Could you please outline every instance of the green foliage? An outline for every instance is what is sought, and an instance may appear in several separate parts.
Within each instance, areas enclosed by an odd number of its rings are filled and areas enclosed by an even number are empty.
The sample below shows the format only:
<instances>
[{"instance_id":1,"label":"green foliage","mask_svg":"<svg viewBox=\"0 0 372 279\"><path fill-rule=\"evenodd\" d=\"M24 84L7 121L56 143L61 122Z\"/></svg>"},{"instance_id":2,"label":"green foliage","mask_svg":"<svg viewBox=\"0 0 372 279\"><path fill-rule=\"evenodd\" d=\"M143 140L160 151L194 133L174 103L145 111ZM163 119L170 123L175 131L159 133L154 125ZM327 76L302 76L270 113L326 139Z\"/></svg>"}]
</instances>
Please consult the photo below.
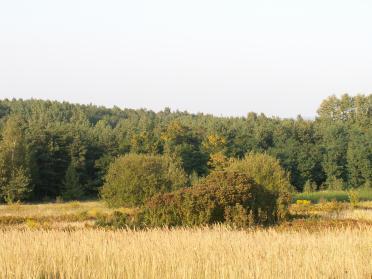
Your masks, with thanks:
<instances>
[{"instance_id":1,"label":"green foliage","mask_svg":"<svg viewBox=\"0 0 372 279\"><path fill-rule=\"evenodd\" d=\"M63 197L64 200L73 200L80 199L84 194L84 192L81 184L80 183L78 173L77 173L74 165L72 164L71 163L66 172L64 184Z\"/></svg>"},{"instance_id":2,"label":"green foliage","mask_svg":"<svg viewBox=\"0 0 372 279\"><path fill-rule=\"evenodd\" d=\"M370 180L366 181L362 186L361 189L363 189L367 190L372 189L372 180Z\"/></svg>"},{"instance_id":3,"label":"green foliage","mask_svg":"<svg viewBox=\"0 0 372 279\"><path fill-rule=\"evenodd\" d=\"M250 227L255 225L255 220L253 211L251 210L248 212L246 208L242 205L238 203L234 206L226 207L225 209L224 216L226 224L227 224L233 227L241 228L245 228Z\"/></svg>"},{"instance_id":4,"label":"green foliage","mask_svg":"<svg viewBox=\"0 0 372 279\"><path fill-rule=\"evenodd\" d=\"M140 229L145 227L144 224L143 214L141 212L137 212L134 214L127 214L119 211L115 211L112 215L102 215L98 216L95 225L98 227L114 229Z\"/></svg>"},{"instance_id":5,"label":"green foliage","mask_svg":"<svg viewBox=\"0 0 372 279\"><path fill-rule=\"evenodd\" d=\"M25 195L26 194L30 192L30 181L29 177L25 171L21 168L14 170L7 184L3 185L1 189L4 200L8 203L13 203L13 202L21 200Z\"/></svg>"},{"instance_id":6,"label":"green foliage","mask_svg":"<svg viewBox=\"0 0 372 279\"><path fill-rule=\"evenodd\" d=\"M290 119L282 120L280 124L274 125L273 130L274 146L269 149L268 153L279 159L282 167L291 174L290 179L291 183L295 186L298 191L302 191L303 187L307 180L311 180L320 185L325 180L325 174L322 165L323 154L319 143L320 139L316 129L314 121L305 120L298 116L296 120Z\"/></svg>"},{"instance_id":7,"label":"green foliage","mask_svg":"<svg viewBox=\"0 0 372 279\"><path fill-rule=\"evenodd\" d=\"M326 183L326 188L329 190L343 190L345 188L345 184L343 180L335 177L336 176L331 176Z\"/></svg>"},{"instance_id":8,"label":"green foliage","mask_svg":"<svg viewBox=\"0 0 372 279\"><path fill-rule=\"evenodd\" d=\"M350 138L348 146L347 155L348 176L350 185L352 187L359 187L366 183L372 180L372 128L367 129L360 127L354 127L351 131L349 138Z\"/></svg>"},{"instance_id":9,"label":"green foliage","mask_svg":"<svg viewBox=\"0 0 372 279\"><path fill-rule=\"evenodd\" d=\"M355 207L358 205L359 201L359 196L357 191L353 190L349 190L348 192L349 200L352 206Z\"/></svg>"},{"instance_id":10,"label":"green foliage","mask_svg":"<svg viewBox=\"0 0 372 279\"><path fill-rule=\"evenodd\" d=\"M4 167L0 168L0 184L5 185L11 176L20 166L29 178L31 193L22 195L21 199L31 199L35 200L54 199L64 193L65 176L69 165L73 163L85 196L96 197L102 185L110 163L117 157L130 153L158 155L165 155L178 162L188 175L202 177L213 171L223 170L233 160L244 157L249 152L269 154L278 159L282 168L290 175L289 181L299 191L303 191L304 186L309 179L319 185L324 185L334 178L343 180L346 188L359 188L372 182L372 95L366 95L331 97L323 101L318 111L318 117L314 120L305 120L299 116L295 119L281 119L251 112L245 117L217 117L209 115L166 110L157 113L143 109L138 110L100 107L39 100L0 100L0 139L4 138L0 162ZM12 137L21 139L14 148L9 144ZM14 167L9 164L9 156L14 153Z\"/></svg>"},{"instance_id":11,"label":"green foliage","mask_svg":"<svg viewBox=\"0 0 372 279\"><path fill-rule=\"evenodd\" d=\"M232 171L240 172L248 174L251 177L259 184L262 185L268 189L278 192L290 192L293 190L291 185L289 181L289 178L285 171L281 166L278 160L271 156L267 154L255 153L248 153L243 160L233 160L230 164L226 169Z\"/></svg>"},{"instance_id":12,"label":"green foliage","mask_svg":"<svg viewBox=\"0 0 372 279\"><path fill-rule=\"evenodd\" d=\"M334 178L341 179L347 183L349 187L358 187L372 178L372 159L371 155L372 149L371 139L372 133L372 95L364 96L360 95L353 97L345 94L339 98L332 96L323 101L318 111L320 117L317 123L317 127L324 156L322 164L326 173L328 185L330 180L334 180Z\"/></svg>"},{"instance_id":13,"label":"green foliage","mask_svg":"<svg viewBox=\"0 0 372 279\"><path fill-rule=\"evenodd\" d=\"M293 188L289 181L288 175L285 171L280 165L279 161L273 157L267 154L249 153L241 160L236 160L232 161L230 165L225 169L232 171L244 173L251 177L256 183L263 186L267 189L274 192L278 195L278 206L281 210L282 217L286 216L288 212L288 206L290 202L290 193L293 192Z\"/></svg>"},{"instance_id":14,"label":"green foliage","mask_svg":"<svg viewBox=\"0 0 372 279\"><path fill-rule=\"evenodd\" d=\"M248 176L242 173L230 172L214 172L207 177L198 184L191 187L182 189L174 192L157 195L147 201L144 208L144 217L147 224L151 226L190 226L207 225L226 222L232 225L242 227L260 224L261 225L273 224L279 220L281 216L276 202L277 194L257 184Z\"/></svg>"},{"instance_id":15,"label":"green foliage","mask_svg":"<svg viewBox=\"0 0 372 279\"><path fill-rule=\"evenodd\" d=\"M176 121L169 124L166 130L162 135L162 139L164 140L165 144L165 152L169 157L180 160L183 168L189 174L195 172L199 175L207 174L207 168L208 156L202 151L201 144L201 139L188 127Z\"/></svg>"},{"instance_id":16,"label":"green foliage","mask_svg":"<svg viewBox=\"0 0 372 279\"><path fill-rule=\"evenodd\" d=\"M23 132L21 129L21 119L17 117L12 117L7 120L3 133L3 137L0 143L0 195L6 202L11 203L23 199L27 193L31 192L31 187L29 173L29 163L27 159L27 152L24 140Z\"/></svg>"},{"instance_id":17,"label":"green foliage","mask_svg":"<svg viewBox=\"0 0 372 279\"><path fill-rule=\"evenodd\" d=\"M329 201L336 200L340 202L348 202L350 201L350 197L347 191L331 191L327 190L325 191L321 191L306 193L300 193L296 194L293 198L293 202L296 202L298 200L310 200L314 203L318 203L321 200ZM372 201L372 189L365 189L361 188L359 189L354 189L358 196L360 201Z\"/></svg>"},{"instance_id":18,"label":"green foliage","mask_svg":"<svg viewBox=\"0 0 372 279\"><path fill-rule=\"evenodd\" d=\"M323 168L327 176L327 180L341 179L344 180L347 178L347 158L348 130L346 126L341 123L333 123L329 124L327 123L325 128L322 127L320 131L323 133L323 141L321 144L324 150L324 156L322 162Z\"/></svg>"},{"instance_id":19,"label":"green foliage","mask_svg":"<svg viewBox=\"0 0 372 279\"><path fill-rule=\"evenodd\" d=\"M179 166L168 158L155 155L144 155L130 154L116 159L111 165L106 176L106 181L101 191L102 198L112 207L131 206L141 206L145 200L158 193L167 192L183 187L187 186L187 176Z\"/></svg>"},{"instance_id":20,"label":"green foliage","mask_svg":"<svg viewBox=\"0 0 372 279\"><path fill-rule=\"evenodd\" d=\"M307 180L304 186L303 192L308 193L313 192L317 190L317 185L313 182L309 180Z\"/></svg>"}]
</instances>

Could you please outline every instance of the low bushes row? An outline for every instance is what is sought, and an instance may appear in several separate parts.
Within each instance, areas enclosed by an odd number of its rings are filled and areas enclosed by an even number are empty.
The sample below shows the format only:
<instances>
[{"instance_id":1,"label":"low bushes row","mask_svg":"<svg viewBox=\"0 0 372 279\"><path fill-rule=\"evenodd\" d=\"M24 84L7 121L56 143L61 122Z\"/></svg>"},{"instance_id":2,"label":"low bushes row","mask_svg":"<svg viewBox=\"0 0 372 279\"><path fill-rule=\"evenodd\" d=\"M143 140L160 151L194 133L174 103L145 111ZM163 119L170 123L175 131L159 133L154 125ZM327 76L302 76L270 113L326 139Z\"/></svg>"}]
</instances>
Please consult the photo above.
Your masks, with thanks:
<instances>
[{"instance_id":1,"label":"low bushes row","mask_svg":"<svg viewBox=\"0 0 372 279\"><path fill-rule=\"evenodd\" d=\"M236 226L245 227L259 224L262 225L272 224L279 220L279 215L277 209L277 194L257 184L246 174L234 172L216 172L209 176L197 185L170 193L160 194L148 200L144 208L144 213L145 219L150 226L194 226L219 223L225 223Z\"/></svg>"},{"instance_id":2,"label":"low bushes row","mask_svg":"<svg viewBox=\"0 0 372 279\"><path fill-rule=\"evenodd\" d=\"M117 159L109 169L105 184L101 192L102 196L111 207L136 207L141 209L136 217L118 214L97 222L102 226L140 226L152 227L157 226L189 226L210 225L218 223L226 223L233 226L242 227L273 224L287 218L291 187L287 174L281 168L277 160L265 154L251 154L247 155L245 159L232 161L228 167L221 171L215 171L206 177L197 180L196 184L189 187L184 173L178 165L166 158L158 156L136 155L128 155Z\"/></svg>"}]
</instances>

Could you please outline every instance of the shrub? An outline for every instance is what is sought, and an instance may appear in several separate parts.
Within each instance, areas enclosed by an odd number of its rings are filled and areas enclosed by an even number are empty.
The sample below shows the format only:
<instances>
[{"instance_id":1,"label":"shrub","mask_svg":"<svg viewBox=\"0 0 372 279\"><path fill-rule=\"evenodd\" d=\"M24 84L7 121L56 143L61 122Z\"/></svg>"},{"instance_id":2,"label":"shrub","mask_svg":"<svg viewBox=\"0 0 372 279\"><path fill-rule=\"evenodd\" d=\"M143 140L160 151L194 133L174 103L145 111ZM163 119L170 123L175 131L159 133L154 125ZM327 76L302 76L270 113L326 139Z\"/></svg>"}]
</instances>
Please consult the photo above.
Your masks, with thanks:
<instances>
[{"instance_id":1,"label":"shrub","mask_svg":"<svg viewBox=\"0 0 372 279\"><path fill-rule=\"evenodd\" d=\"M119 211L115 211L112 215L102 215L98 216L96 222L95 221L95 226L104 228L117 229L139 229L144 228L143 217L142 213L138 212L135 214L130 215Z\"/></svg>"},{"instance_id":2,"label":"shrub","mask_svg":"<svg viewBox=\"0 0 372 279\"><path fill-rule=\"evenodd\" d=\"M237 205L231 207L227 207L225 210L225 221L228 225L242 228L243 227L248 227L254 225L255 221L254 220L253 212L251 211L248 213L246 209L240 204L235 204Z\"/></svg>"},{"instance_id":3,"label":"shrub","mask_svg":"<svg viewBox=\"0 0 372 279\"><path fill-rule=\"evenodd\" d=\"M309 200L297 200L296 203L298 205L311 205L311 201Z\"/></svg>"},{"instance_id":4,"label":"shrub","mask_svg":"<svg viewBox=\"0 0 372 279\"><path fill-rule=\"evenodd\" d=\"M269 190L254 182L248 175L241 173L223 171L225 172L214 172L198 184L190 188L183 189L170 193L160 194L155 196L147 201L144 208L144 214L145 222L150 226L186 226L209 225L219 223L228 223L235 226L244 227L258 224L263 225L275 223L279 219L277 203L277 193Z\"/></svg>"},{"instance_id":5,"label":"shrub","mask_svg":"<svg viewBox=\"0 0 372 279\"><path fill-rule=\"evenodd\" d=\"M63 199L68 200L74 200L79 199L84 195L84 191L82 186L79 181L79 176L73 164L70 164L66 172L65 176L63 194Z\"/></svg>"},{"instance_id":6,"label":"shrub","mask_svg":"<svg viewBox=\"0 0 372 279\"><path fill-rule=\"evenodd\" d=\"M0 191L3 196L6 203L10 204L19 201L23 198L24 198L26 193L30 192L30 179L28 174L21 168L14 171L13 171L10 178L9 177L8 183L2 186L0 184Z\"/></svg>"},{"instance_id":7,"label":"shrub","mask_svg":"<svg viewBox=\"0 0 372 279\"><path fill-rule=\"evenodd\" d=\"M334 176L333 176L327 179L326 186L328 190L343 190L345 187L345 182L341 179L337 178Z\"/></svg>"},{"instance_id":8,"label":"shrub","mask_svg":"<svg viewBox=\"0 0 372 279\"><path fill-rule=\"evenodd\" d=\"M359 197L358 192L357 192L354 190L350 190L349 192L348 190L348 195L350 203L352 207L356 207L358 205L359 201Z\"/></svg>"},{"instance_id":9,"label":"shrub","mask_svg":"<svg viewBox=\"0 0 372 279\"><path fill-rule=\"evenodd\" d=\"M286 218L288 214L288 207L291 201L290 193L294 191L293 187L289 180L289 176L281 166L277 159L267 154L253 153L248 153L243 160L233 160L225 170L244 173L251 177L256 183L263 186L270 191L274 191L278 195L277 204L279 212L278 212L281 218Z\"/></svg>"},{"instance_id":10,"label":"shrub","mask_svg":"<svg viewBox=\"0 0 372 279\"><path fill-rule=\"evenodd\" d=\"M362 189L363 189L367 190L372 189L372 181L367 181L363 184Z\"/></svg>"},{"instance_id":11,"label":"shrub","mask_svg":"<svg viewBox=\"0 0 372 279\"><path fill-rule=\"evenodd\" d=\"M168 192L186 186L187 184L187 176L179 165L162 156L142 155L130 154L116 159L110 166L107 174L105 178L105 183L101 191L102 198L112 207L121 207L125 206L132 207L141 206L145 200L158 193Z\"/></svg>"},{"instance_id":12,"label":"shrub","mask_svg":"<svg viewBox=\"0 0 372 279\"><path fill-rule=\"evenodd\" d=\"M308 193L309 193L313 192L317 190L317 186L316 183L312 182L314 181L308 180L307 180L304 186L303 191L303 192Z\"/></svg>"}]
</instances>

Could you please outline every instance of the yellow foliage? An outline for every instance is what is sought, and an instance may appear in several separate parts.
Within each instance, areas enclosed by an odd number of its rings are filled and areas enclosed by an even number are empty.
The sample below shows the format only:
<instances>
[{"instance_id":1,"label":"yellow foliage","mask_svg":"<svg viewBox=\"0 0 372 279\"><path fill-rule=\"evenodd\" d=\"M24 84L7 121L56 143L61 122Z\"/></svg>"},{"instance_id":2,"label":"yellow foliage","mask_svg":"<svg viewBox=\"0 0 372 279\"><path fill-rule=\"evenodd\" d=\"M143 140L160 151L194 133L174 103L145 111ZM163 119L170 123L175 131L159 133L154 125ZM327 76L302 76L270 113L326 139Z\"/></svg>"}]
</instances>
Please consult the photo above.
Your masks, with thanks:
<instances>
[{"instance_id":1,"label":"yellow foliage","mask_svg":"<svg viewBox=\"0 0 372 279\"><path fill-rule=\"evenodd\" d=\"M208 163L209 167L214 170L222 170L227 167L229 163L229 159L221 152L217 152L219 153L212 154L210 155L210 159Z\"/></svg>"},{"instance_id":2,"label":"yellow foliage","mask_svg":"<svg viewBox=\"0 0 372 279\"><path fill-rule=\"evenodd\" d=\"M36 229L40 228L40 223L32 219L27 219L25 223L28 228L31 229Z\"/></svg>"},{"instance_id":3,"label":"yellow foliage","mask_svg":"<svg viewBox=\"0 0 372 279\"><path fill-rule=\"evenodd\" d=\"M297 199L296 204L301 205L310 205L311 203L311 201L309 200L298 200Z\"/></svg>"}]
</instances>

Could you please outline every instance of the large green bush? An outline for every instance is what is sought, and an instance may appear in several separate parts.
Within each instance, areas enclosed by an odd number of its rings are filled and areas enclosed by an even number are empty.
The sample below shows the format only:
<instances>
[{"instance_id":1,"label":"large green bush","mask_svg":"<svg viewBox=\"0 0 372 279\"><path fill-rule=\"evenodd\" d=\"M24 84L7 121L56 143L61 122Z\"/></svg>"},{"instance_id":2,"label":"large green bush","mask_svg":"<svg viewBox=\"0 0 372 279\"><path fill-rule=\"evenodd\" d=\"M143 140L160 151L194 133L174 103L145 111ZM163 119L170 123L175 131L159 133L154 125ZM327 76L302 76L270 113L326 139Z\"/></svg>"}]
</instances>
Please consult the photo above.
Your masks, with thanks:
<instances>
[{"instance_id":1,"label":"large green bush","mask_svg":"<svg viewBox=\"0 0 372 279\"><path fill-rule=\"evenodd\" d=\"M141 206L145 200L159 193L169 192L178 189L187 185L187 177L181 167L166 157L151 155L146 155L130 154L116 159L110 166L107 174L105 178L105 183L101 190L101 196L110 206L115 207L128 206L126 207Z\"/></svg>"},{"instance_id":2,"label":"large green bush","mask_svg":"<svg viewBox=\"0 0 372 279\"><path fill-rule=\"evenodd\" d=\"M276 193L278 197L277 203L280 217L285 218L288 213L288 207L291 200L290 193L294 191L289 179L288 175L282 167L277 159L265 153L248 153L243 160L233 160L225 170L244 173L251 177L256 183L263 186L267 189Z\"/></svg>"},{"instance_id":3,"label":"large green bush","mask_svg":"<svg viewBox=\"0 0 372 279\"><path fill-rule=\"evenodd\" d=\"M144 209L145 222L151 226L187 226L206 225L218 223L228 223L235 226L244 227L259 224L265 225L275 223L279 219L277 207L277 194L257 184L246 174L234 172L214 172L198 184L192 187L183 189L170 193L160 194L153 197L146 202Z\"/></svg>"}]
</instances>

